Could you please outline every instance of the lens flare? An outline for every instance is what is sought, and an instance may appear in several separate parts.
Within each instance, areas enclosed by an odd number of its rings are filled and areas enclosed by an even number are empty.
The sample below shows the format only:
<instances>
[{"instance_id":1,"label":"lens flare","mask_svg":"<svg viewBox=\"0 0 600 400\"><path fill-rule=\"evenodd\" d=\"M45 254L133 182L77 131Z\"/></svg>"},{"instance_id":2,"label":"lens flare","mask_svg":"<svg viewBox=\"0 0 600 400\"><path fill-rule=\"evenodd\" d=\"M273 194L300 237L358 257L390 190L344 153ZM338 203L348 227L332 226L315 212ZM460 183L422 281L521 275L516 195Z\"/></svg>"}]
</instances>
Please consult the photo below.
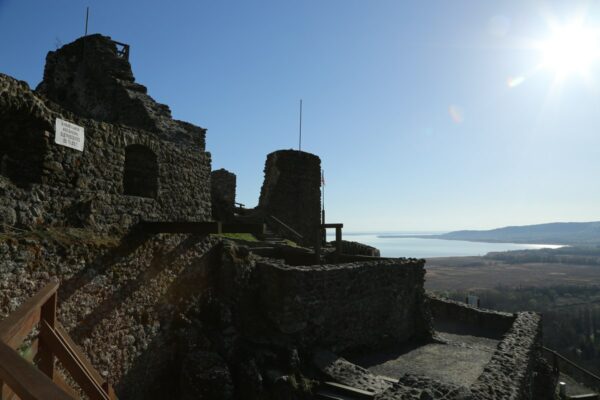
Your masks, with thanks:
<instances>
[{"instance_id":1,"label":"lens flare","mask_svg":"<svg viewBox=\"0 0 600 400\"><path fill-rule=\"evenodd\" d=\"M463 122L464 120L464 115L463 111L459 106L455 105L450 105L448 111L451 118L453 122L459 124Z\"/></svg>"},{"instance_id":2,"label":"lens flare","mask_svg":"<svg viewBox=\"0 0 600 400\"><path fill-rule=\"evenodd\" d=\"M525 77L523 76L519 76L517 77L509 77L507 80L507 86L510 88L514 88L518 86L524 82L525 81Z\"/></svg>"}]
</instances>

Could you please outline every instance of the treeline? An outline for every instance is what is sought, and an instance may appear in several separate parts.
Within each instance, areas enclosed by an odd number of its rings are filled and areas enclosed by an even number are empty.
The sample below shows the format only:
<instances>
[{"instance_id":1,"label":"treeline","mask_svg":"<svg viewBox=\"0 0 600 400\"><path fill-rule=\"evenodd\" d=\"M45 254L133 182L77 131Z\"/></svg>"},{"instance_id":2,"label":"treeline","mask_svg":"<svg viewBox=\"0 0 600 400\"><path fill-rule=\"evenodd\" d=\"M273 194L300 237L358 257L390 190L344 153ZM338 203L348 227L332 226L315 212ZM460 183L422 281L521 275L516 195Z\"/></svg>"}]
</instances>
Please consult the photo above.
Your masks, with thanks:
<instances>
[{"instance_id":1,"label":"treeline","mask_svg":"<svg viewBox=\"0 0 600 400\"><path fill-rule=\"evenodd\" d=\"M554 249L521 250L502 252L490 252L485 257L489 259L502 261L509 264L530 263L556 263L567 264L590 265L600 265L600 245L591 245L587 246L570 246Z\"/></svg>"},{"instance_id":2,"label":"treeline","mask_svg":"<svg viewBox=\"0 0 600 400\"><path fill-rule=\"evenodd\" d=\"M485 290L445 292L439 294L463 302L468 294L479 296L481 307L491 309L510 312L525 311L535 311L543 314L544 345L556 351L595 373L600 375L600 286L570 286L542 287L512 288L501 287Z\"/></svg>"},{"instance_id":3,"label":"treeline","mask_svg":"<svg viewBox=\"0 0 600 400\"><path fill-rule=\"evenodd\" d=\"M600 243L600 221L595 222L561 223L552 223L533 225L504 227L496 229L480 231L456 231L434 236L438 238L447 239L492 242L517 243L580 244L595 244Z\"/></svg>"}]
</instances>

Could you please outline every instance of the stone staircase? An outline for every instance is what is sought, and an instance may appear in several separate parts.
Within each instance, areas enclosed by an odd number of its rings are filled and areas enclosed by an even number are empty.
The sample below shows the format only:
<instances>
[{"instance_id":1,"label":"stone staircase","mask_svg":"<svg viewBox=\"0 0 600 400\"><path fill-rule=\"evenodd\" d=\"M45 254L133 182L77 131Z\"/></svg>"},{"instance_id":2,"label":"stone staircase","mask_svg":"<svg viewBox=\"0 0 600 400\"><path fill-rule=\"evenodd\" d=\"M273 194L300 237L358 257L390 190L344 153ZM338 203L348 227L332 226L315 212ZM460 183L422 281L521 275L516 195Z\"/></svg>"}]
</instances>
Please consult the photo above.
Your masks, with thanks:
<instances>
[{"instance_id":1,"label":"stone staircase","mask_svg":"<svg viewBox=\"0 0 600 400\"><path fill-rule=\"evenodd\" d=\"M374 393L333 382L323 382L321 386L315 394L315 398L319 399L338 400L369 400L374 398Z\"/></svg>"},{"instance_id":2,"label":"stone staircase","mask_svg":"<svg viewBox=\"0 0 600 400\"><path fill-rule=\"evenodd\" d=\"M267 225L265 229L263 236L262 234L261 240L273 244L287 244L286 240L280 235L272 230L268 225Z\"/></svg>"}]
</instances>

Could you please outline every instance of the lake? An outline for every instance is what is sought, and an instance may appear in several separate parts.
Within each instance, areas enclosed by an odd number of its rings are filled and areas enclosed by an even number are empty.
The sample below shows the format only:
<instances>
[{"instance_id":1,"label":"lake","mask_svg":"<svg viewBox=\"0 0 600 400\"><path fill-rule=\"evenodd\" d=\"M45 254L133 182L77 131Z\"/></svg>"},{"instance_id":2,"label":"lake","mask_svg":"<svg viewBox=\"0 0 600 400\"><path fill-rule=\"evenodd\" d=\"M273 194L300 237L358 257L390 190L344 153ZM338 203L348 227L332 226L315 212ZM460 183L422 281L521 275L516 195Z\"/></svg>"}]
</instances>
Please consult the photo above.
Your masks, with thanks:
<instances>
[{"instance_id":1,"label":"lake","mask_svg":"<svg viewBox=\"0 0 600 400\"><path fill-rule=\"evenodd\" d=\"M360 242L378 248L384 257L406 257L423 258L440 257L463 256L483 256L489 252L530 249L551 248L558 248L563 246L557 245L535 244L499 243L475 242L453 240L431 239L404 237L381 237L386 235L403 236L431 234L438 234L443 232L412 233L406 232L383 232L361 233L349 233L343 232L343 239L346 240ZM335 240L335 236L334 232L328 232L327 238L329 241Z\"/></svg>"}]
</instances>

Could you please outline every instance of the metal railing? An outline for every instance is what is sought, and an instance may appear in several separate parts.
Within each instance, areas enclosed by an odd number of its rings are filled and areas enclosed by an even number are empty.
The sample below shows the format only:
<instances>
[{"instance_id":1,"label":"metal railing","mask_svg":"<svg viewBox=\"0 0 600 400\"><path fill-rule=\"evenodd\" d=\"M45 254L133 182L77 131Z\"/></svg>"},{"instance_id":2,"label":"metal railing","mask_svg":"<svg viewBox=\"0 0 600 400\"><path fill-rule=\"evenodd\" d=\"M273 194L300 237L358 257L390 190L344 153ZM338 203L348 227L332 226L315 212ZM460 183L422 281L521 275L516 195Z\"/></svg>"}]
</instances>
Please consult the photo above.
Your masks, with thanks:
<instances>
[{"instance_id":1,"label":"metal railing","mask_svg":"<svg viewBox=\"0 0 600 400\"><path fill-rule=\"evenodd\" d=\"M552 359L552 364L553 368L556 373L560 372L560 361L566 364L570 367L575 369L581 373L594 384L595 390L600 389L600 376L597 375L573 362L552 349L546 347L542 347L544 351L550 355Z\"/></svg>"}]
</instances>

